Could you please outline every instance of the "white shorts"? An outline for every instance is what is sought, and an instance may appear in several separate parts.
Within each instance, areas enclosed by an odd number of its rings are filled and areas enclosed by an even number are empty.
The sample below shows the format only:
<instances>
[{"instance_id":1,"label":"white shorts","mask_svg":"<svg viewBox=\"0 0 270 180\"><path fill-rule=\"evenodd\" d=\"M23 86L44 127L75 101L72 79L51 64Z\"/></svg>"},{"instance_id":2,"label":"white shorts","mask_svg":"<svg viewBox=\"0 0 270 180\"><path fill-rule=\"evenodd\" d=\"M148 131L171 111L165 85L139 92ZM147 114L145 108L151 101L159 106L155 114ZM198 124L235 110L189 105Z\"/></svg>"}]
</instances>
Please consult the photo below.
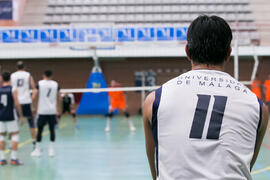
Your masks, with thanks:
<instances>
[{"instance_id":1,"label":"white shorts","mask_svg":"<svg viewBox=\"0 0 270 180\"><path fill-rule=\"evenodd\" d=\"M14 121L0 121L0 133L11 133L19 131L18 121L16 120L12 120Z\"/></svg>"}]
</instances>

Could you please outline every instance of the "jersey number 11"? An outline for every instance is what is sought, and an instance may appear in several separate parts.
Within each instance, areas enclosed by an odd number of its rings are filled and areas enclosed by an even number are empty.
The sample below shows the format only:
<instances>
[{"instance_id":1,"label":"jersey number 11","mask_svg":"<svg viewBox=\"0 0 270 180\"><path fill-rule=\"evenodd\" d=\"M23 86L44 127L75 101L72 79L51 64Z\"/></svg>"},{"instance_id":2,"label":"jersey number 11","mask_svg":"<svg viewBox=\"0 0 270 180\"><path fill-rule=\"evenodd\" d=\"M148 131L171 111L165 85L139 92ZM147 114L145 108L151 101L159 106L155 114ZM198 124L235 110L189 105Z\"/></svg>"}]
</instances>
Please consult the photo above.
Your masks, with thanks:
<instances>
[{"instance_id":1,"label":"jersey number 11","mask_svg":"<svg viewBox=\"0 0 270 180\"><path fill-rule=\"evenodd\" d=\"M193 120L192 127L190 133L190 138L201 139L202 137L203 132L207 114L211 97L210 95L206 95L198 94L198 100L196 109L195 114ZM212 111L208 130L206 139L219 139L220 132L223 118L226 104L227 102L227 97L225 96L214 96L215 101L214 102L213 110Z\"/></svg>"}]
</instances>

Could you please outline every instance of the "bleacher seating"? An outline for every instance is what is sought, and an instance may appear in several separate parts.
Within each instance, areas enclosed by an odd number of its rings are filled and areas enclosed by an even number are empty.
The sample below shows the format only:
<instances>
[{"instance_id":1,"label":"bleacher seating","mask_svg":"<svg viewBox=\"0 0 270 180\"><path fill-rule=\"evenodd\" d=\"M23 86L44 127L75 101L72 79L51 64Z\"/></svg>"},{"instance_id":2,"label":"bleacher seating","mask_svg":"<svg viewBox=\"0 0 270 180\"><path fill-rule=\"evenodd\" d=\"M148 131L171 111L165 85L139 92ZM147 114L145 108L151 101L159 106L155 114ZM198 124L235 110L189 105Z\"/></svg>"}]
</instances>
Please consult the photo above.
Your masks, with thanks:
<instances>
[{"instance_id":1,"label":"bleacher seating","mask_svg":"<svg viewBox=\"0 0 270 180\"><path fill-rule=\"evenodd\" d=\"M48 0L48 5L45 18L44 19L44 24L51 24L49 25L57 24L96 23L132 24L138 23L143 24L149 23L152 24L162 23L179 24L188 24L199 15L203 14L214 15L218 15L226 19L231 25L233 30L239 30L241 36L247 36L253 40L257 41L259 36L257 32L249 2L248 0Z\"/></svg>"}]
</instances>

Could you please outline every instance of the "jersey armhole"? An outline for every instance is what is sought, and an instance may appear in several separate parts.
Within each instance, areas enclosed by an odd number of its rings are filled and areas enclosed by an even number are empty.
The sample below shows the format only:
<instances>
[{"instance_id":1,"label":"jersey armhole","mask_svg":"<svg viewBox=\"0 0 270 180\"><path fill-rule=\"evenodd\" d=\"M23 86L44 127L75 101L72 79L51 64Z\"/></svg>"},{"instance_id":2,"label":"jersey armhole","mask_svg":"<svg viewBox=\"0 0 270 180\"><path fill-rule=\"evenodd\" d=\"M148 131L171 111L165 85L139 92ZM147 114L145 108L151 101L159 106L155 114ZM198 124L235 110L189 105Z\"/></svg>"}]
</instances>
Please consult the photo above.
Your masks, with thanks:
<instances>
[{"instance_id":1,"label":"jersey armhole","mask_svg":"<svg viewBox=\"0 0 270 180\"><path fill-rule=\"evenodd\" d=\"M258 136L259 131L261 127L262 117L262 112L263 102L258 98L257 98L259 106L259 120L257 128L256 137L256 139L254 149L254 154L257 146ZM251 172L251 169L250 170Z\"/></svg>"},{"instance_id":2,"label":"jersey armhole","mask_svg":"<svg viewBox=\"0 0 270 180\"><path fill-rule=\"evenodd\" d=\"M159 175L158 154L159 150L158 149L158 111L160 103L161 96L162 90L162 86L155 91L155 99L153 103L152 110L152 130L153 136L155 143L156 150L155 155L156 161L156 166L157 178Z\"/></svg>"},{"instance_id":3,"label":"jersey armhole","mask_svg":"<svg viewBox=\"0 0 270 180\"><path fill-rule=\"evenodd\" d=\"M262 115L262 111L263 103L258 97L257 100L258 98L259 108L259 120L257 130L257 133L261 127Z\"/></svg>"}]
</instances>

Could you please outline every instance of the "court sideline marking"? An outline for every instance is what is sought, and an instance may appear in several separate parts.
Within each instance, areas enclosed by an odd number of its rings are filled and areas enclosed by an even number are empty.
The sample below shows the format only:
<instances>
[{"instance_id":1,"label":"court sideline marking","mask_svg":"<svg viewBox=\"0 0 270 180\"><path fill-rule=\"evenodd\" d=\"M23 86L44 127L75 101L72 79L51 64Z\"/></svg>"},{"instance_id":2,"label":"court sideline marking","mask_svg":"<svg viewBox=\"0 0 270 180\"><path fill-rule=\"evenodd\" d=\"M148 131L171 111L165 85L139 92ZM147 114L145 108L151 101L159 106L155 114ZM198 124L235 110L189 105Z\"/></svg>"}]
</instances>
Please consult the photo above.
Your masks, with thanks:
<instances>
[{"instance_id":1,"label":"court sideline marking","mask_svg":"<svg viewBox=\"0 0 270 180\"><path fill-rule=\"evenodd\" d=\"M23 142L18 144L18 148L20 148L32 142L32 139L30 139L23 141ZM64 124L59 125L59 129L62 129L68 125L66 123L62 123ZM44 132L43 132L42 136L45 136L49 134L49 130L48 130ZM8 154L10 151L10 149L7 149L5 152L5 154Z\"/></svg>"},{"instance_id":2,"label":"court sideline marking","mask_svg":"<svg viewBox=\"0 0 270 180\"><path fill-rule=\"evenodd\" d=\"M251 173L253 175L254 175L258 174L263 173L268 177L270 178L270 173L267 171L270 170L270 166L267 167L262 169L262 166L258 165L260 164L255 164L256 167L260 169L258 170L257 170Z\"/></svg>"}]
</instances>

